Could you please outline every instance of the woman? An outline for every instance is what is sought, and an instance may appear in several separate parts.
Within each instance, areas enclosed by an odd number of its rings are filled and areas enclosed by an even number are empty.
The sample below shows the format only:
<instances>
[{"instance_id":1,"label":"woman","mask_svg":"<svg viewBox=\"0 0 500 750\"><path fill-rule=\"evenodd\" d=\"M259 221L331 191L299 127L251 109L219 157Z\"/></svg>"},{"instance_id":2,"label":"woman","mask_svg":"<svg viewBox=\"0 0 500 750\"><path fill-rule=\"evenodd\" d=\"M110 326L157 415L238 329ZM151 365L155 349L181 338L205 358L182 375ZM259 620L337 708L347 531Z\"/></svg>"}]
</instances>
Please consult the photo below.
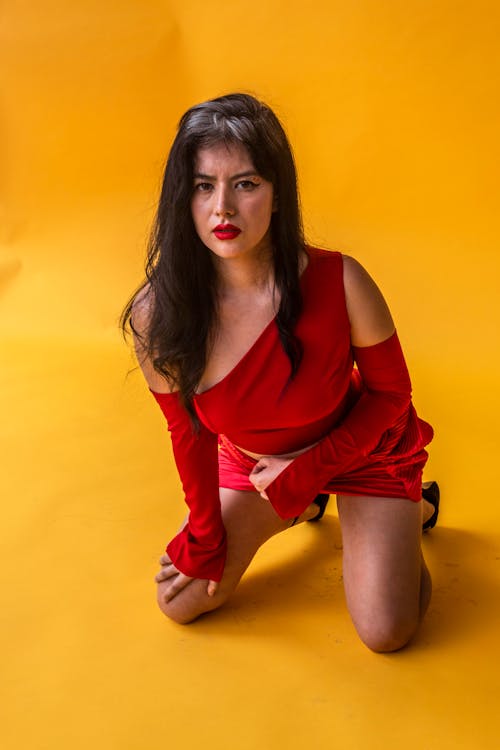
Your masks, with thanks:
<instances>
[{"instance_id":1,"label":"woman","mask_svg":"<svg viewBox=\"0 0 500 750\"><path fill-rule=\"evenodd\" d=\"M434 526L440 497L435 482L422 489L421 477L427 454L423 447L432 439L432 427L418 418L410 400L411 385L390 313L379 289L359 263L347 256L306 246L302 231L294 163L285 133L272 110L249 95L231 94L193 107L182 117L167 163L146 270L147 280L123 312L122 325L131 324L138 359L147 383L165 415L190 514L160 560L161 569L156 577L160 610L178 623L187 623L227 601L260 545L273 535L303 521L320 520L330 493L336 493L343 540L344 582L349 610L360 637L375 652L402 648L414 634L430 600L431 581L421 553L422 526Z\"/></svg>"}]
</instances>

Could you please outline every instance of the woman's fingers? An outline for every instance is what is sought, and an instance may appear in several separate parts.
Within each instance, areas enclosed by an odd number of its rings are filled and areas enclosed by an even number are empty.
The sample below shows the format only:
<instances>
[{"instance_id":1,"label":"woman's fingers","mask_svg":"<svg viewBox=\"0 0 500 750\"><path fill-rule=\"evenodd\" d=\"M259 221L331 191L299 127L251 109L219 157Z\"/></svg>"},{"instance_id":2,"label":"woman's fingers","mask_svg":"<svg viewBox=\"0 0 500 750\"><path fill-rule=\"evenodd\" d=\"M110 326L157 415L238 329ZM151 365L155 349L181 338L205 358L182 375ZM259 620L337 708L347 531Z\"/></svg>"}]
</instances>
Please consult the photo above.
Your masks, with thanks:
<instances>
[{"instance_id":1,"label":"woman's fingers","mask_svg":"<svg viewBox=\"0 0 500 750\"><path fill-rule=\"evenodd\" d=\"M166 565L156 574L155 579L156 582L160 582L167 579L172 577L178 574L180 572L171 564Z\"/></svg>"},{"instance_id":2,"label":"woman's fingers","mask_svg":"<svg viewBox=\"0 0 500 750\"><path fill-rule=\"evenodd\" d=\"M208 584L207 591L208 596L214 596L218 588L218 582L210 580Z\"/></svg>"},{"instance_id":3,"label":"woman's fingers","mask_svg":"<svg viewBox=\"0 0 500 750\"><path fill-rule=\"evenodd\" d=\"M159 584L166 584L162 589L161 595L166 603L172 599L194 579L180 572L171 561L168 555L163 555L160 559L160 563L163 567L155 577L155 581ZM219 583L209 579L207 587L207 595L213 597L219 588Z\"/></svg>"},{"instance_id":4,"label":"woman's fingers","mask_svg":"<svg viewBox=\"0 0 500 750\"><path fill-rule=\"evenodd\" d=\"M181 573L175 566L172 562L168 554L164 554L160 557L159 562L162 567L161 569L155 577L155 580L157 583L172 577Z\"/></svg>"},{"instance_id":5,"label":"woman's fingers","mask_svg":"<svg viewBox=\"0 0 500 750\"><path fill-rule=\"evenodd\" d=\"M169 602L194 579L178 572L177 574L166 580L166 584L162 589L161 595L165 602Z\"/></svg>"},{"instance_id":6,"label":"woman's fingers","mask_svg":"<svg viewBox=\"0 0 500 750\"><path fill-rule=\"evenodd\" d=\"M265 491L270 482L265 480L265 478L259 478L259 475L253 477L249 476L252 483L255 489L264 499L268 499L267 495Z\"/></svg>"},{"instance_id":7,"label":"woman's fingers","mask_svg":"<svg viewBox=\"0 0 500 750\"><path fill-rule=\"evenodd\" d=\"M293 459L285 459L271 456L261 458L255 465L249 476L250 481L258 492L266 499L268 499L267 494L262 494L267 488L286 467L291 463Z\"/></svg>"},{"instance_id":8,"label":"woman's fingers","mask_svg":"<svg viewBox=\"0 0 500 750\"><path fill-rule=\"evenodd\" d=\"M171 577L175 575L179 572L172 562L168 554L164 554L159 558L159 563L162 567L155 577L155 581L158 583Z\"/></svg>"},{"instance_id":9,"label":"woman's fingers","mask_svg":"<svg viewBox=\"0 0 500 750\"><path fill-rule=\"evenodd\" d=\"M267 485L266 484L265 470L267 467L267 462L265 459L261 458L255 465L251 472L249 476L250 481L258 492L263 491Z\"/></svg>"},{"instance_id":10,"label":"woman's fingers","mask_svg":"<svg viewBox=\"0 0 500 750\"><path fill-rule=\"evenodd\" d=\"M264 457L261 457L254 466L251 473L253 474L257 474L258 473L264 469L269 465L268 458Z\"/></svg>"},{"instance_id":11,"label":"woman's fingers","mask_svg":"<svg viewBox=\"0 0 500 750\"><path fill-rule=\"evenodd\" d=\"M157 584L162 585L161 595L166 603L172 599L194 579L180 572L172 562L168 554L163 554L160 559L160 563L162 567L158 574L154 577Z\"/></svg>"}]
</instances>

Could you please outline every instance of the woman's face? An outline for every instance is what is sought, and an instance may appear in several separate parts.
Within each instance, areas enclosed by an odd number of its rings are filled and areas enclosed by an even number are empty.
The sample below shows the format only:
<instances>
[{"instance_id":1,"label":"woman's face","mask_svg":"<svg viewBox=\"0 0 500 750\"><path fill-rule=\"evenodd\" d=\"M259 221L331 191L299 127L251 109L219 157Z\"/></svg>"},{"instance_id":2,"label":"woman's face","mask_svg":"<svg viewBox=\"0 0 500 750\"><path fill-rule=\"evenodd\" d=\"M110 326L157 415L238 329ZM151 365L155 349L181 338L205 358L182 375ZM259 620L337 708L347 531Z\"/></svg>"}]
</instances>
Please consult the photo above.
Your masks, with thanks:
<instances>
[{"instance_id":1,"label":"woman's face","mask_svg":"<svg viewBox=\"0 0 500 750\"><path fill-rule=\"evenodd\" d=\"M195 160L193 193L191 203L191 211L197 234L205 245L220 259L247 256L262 257L263 253L271 252L271 218L274 208L273 185L257 173L247 150L241 145L226 145L222 143L214 146L200 149Z\"/></svg>"}]
</instances>

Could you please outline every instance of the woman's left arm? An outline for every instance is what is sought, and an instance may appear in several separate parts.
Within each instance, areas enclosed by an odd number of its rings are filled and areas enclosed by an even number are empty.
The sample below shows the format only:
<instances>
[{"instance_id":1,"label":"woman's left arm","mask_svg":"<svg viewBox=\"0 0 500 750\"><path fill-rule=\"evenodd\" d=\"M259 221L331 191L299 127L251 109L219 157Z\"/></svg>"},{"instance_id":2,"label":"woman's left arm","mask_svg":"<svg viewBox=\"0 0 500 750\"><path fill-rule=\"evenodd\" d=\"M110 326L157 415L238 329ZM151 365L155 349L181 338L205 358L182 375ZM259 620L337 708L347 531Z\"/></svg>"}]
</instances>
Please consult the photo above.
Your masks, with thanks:
<instances>
[{"instance_id":1,"label":"woman's left arm","mask_svg":"<svg viewBox=\"0 0 500 750\"><path fill-rule=\"evenodd\" d=\"M332 478L362 465L367 455L376 448L383 434L408 409L411 399L411 382L390 312L378 287L361 265L351 258L344 256L344 282L346 303L350 321L353 353L364 384L362 395L340 425L334 428L314 446L289 462L268 465L262 473L257 463L254 477L258 490L264 490L278 514L284 518L300 514Z\"/></svg>"}]
</instances>

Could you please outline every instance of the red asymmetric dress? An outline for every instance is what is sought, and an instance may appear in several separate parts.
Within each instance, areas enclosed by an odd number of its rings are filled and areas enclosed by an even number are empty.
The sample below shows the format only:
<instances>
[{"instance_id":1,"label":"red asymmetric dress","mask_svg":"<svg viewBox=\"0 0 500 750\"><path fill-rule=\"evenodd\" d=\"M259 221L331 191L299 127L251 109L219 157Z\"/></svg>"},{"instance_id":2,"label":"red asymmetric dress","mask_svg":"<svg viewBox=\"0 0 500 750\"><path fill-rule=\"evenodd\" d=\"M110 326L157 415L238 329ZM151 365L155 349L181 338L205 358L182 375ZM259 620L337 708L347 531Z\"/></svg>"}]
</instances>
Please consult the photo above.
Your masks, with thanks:
<instances>
[{"instance_id":1,"label":"red asymmetric dress","mask_svg":"<svg viewBox=\"0 0 500 750\"><path fill-rule=\"evenodd\" d=\"M411 402L411 383L396 333L373 347L352 347L343 281L343 262L341 253L307 247L309 262L300 279L304 308L294 331L303 346L303 357L296 376L290 381L290 363L281 345L275 320L271 321L237 365L218 383L194 397L194 406L202 426L196 433L177 393L153 393L167 419L174 455L190 512L187 524L165 548L176 567L188 576L221 581L226 555L226 537L221 515L219 486L254 491L248 477L256 462L234 446L263 455L281 455L307 448L265 489L272 505L281 518L292 518L303 512L319 492L403 498L418 502L421 498L422 471L427 459L426 445L433 439L432 427L418 417Z\"/></svg>"}]
</instances>

